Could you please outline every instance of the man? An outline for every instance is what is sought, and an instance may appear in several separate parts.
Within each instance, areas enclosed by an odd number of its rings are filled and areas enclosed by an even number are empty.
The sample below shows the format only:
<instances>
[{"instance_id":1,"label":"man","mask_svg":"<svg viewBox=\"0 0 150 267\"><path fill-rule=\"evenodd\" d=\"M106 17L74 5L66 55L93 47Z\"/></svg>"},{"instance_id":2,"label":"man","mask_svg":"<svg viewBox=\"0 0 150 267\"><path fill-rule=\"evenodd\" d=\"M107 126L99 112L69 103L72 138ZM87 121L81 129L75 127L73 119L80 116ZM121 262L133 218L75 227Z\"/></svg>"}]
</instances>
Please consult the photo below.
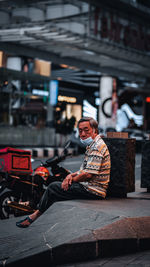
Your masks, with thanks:
<instances>
[{"instance_id":1,"label":"man","mask_svg":"<svg viewBox=\"0 0 150 267\"><path fill-rule=\"evenodd\" d=\"M108 149L106 145L98 133L98 124L93 118L89 117L84 117L79 120L78 125L79 134L81 142L86 148L85 156L82 164L79 171L67 175L63 182L54 182L49 185L42 197L38 209L34 213L27 217L23 220L16 223L17 227L27 227L34 221L46 210L51 206L54 202L59 201L75 199L103 199L106 197L106 193L108 185L110 178L110 157Z\"/></svg>"}]
</instances>

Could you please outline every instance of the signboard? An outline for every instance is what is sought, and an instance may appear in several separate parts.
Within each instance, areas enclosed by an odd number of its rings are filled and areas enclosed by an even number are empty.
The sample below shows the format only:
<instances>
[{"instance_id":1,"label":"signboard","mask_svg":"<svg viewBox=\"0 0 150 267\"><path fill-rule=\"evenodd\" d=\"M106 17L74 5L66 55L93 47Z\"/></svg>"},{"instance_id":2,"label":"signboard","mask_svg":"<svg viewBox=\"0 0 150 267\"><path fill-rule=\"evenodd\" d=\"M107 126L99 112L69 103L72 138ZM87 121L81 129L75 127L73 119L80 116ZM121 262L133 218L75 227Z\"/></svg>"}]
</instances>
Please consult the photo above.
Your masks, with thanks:
<instances>
[{"instance_id":1,"label":"signboard","mask_svg":"<svg viewBox=\"0 0 150 267\"><path fill-rule=\"evenodd\" d=\"M49 102L51 105L55 105L57 104L58 94L58 81L56 80L51 80L49 83Z\"/></svg>"},{"instance_id":2,"label":"signboard","mask_svg":"<svg viewBox=\"0 0 150 267\"><path fill-rule=\"evenodd\" d=\"M93 7L95 8L95 9L93 17L91 20L90 29L90 33L98 38L98 39L110 41L113 43L116 43L121 44L126 47L130 47L135 49L137 50L146 51L150 51L150 31L148 27L149 26L144 25L144 27L140 24L137 23L132 20L127 20L127 18L122 17L116 13L112 13L103 9Z\"/></svg>"},{"instance_id":3,"label":"signboard","mask_svg":"<svg viewBox=\"0 0 150 267\"><path fill-rule=\"evenodd\" d=\"M72 97L60 95L58 97L58 101L63 102L72 103L76 103L77 101L76 97Z\"/></svg>"}]
</instances>

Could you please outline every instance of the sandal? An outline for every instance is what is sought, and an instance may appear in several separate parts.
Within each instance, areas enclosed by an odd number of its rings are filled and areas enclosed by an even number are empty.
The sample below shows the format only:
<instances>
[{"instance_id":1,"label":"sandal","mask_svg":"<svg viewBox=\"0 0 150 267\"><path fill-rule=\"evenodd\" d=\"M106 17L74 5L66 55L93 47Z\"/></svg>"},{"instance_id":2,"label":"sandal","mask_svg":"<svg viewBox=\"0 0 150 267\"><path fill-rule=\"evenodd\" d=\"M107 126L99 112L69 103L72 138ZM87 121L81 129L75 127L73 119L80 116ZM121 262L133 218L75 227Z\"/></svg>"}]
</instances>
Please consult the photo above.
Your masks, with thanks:
<instances>
[{"instance_id":1,"label":"sandal","mask_svg":"<svg viewBox=\"0 0 150 267\"><path fill-rule=\"evenodd\" d=\"M20 227L21 228L27 228L29 225L30 227L30 224L34 222L33 221L28 215L26 218L20 221L16 222L16 226ZM26 220L29 224L24 224L24 223Z\"/></svg>"}]
</instances>

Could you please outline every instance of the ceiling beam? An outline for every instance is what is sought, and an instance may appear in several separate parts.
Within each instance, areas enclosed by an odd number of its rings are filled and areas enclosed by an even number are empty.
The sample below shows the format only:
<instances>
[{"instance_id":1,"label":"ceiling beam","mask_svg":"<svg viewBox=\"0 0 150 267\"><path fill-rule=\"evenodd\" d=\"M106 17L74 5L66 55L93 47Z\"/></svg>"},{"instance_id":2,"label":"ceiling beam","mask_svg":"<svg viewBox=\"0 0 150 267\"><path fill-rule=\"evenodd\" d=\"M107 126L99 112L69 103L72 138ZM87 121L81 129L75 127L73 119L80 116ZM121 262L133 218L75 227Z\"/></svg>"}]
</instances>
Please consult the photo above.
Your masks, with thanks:
<instances>
[{"instance_id":1,"label":"ceiling beam","mask_svg":"<svg viewBox=\"0 0 150 267\"><path fill-rule=\"evenodd\" d=\"M1 81L10 80L8 81L13 80L19 80L24 81L28 80L34 82L48 82L53 79L55 79L52 76L50 77L40 75L27 72L12 70L13 69L0 68L0 73Z\"/></svg>"},{"instance_id":2,"label":"ceiling beam","mask_svg":"<svg viewBox=\"0 0 150 267\"><path fill-rule=\"evenodd\" d=\"M61 58L59 53L57 55L53 53L48 51L44 51L34 48L16 44L14 44L10 42L1 42L0 45L0 50L5 51L5 52L16 56L17 55L24 56L41 59L54 62L56 64L64 64L72 66L75 66L81 69L89 69L97 71L99 71L100 66L98 65L100 64L92 64L82 60L83 59L77 59L66 57Z\"/></svg>"},{"instance_id":3,"label":"ceiling beam","mask_svg":"<svg viewBox=\"0 0 150 267\"><path fill-rule=\"evenodd\" d=\"M128 71L121 70L116 68L106 67L102 67L98 64L86 61L86 60L70 57L65 56L63 57L62 58L60 54L55 54L51 52L47 51L43 51L35 48L25 46L11 43L3 42L5 43L0 43L0 50L4 51L15 56L17 55L30 57L33 58L37 58L52 62L59 65L60 64L66 64L64 65L74 66L82 70L91 70L101 72L101 74L107 75L118 76L118 75L124 77L138 81L138 80L145 79L145 77L149 77L150 76L145 73L141 74L137 73L132 73L127 70Z\"/></svg>"}]
</instances>

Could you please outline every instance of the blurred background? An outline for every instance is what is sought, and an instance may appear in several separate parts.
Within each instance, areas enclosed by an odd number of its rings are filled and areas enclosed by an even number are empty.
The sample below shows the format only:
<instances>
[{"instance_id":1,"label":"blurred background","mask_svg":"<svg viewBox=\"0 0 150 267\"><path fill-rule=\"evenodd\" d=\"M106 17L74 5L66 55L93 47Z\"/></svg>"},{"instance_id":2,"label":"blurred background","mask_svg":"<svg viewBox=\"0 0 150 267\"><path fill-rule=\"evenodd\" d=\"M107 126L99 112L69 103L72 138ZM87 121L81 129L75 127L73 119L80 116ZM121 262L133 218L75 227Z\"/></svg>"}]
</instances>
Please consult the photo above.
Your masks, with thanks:
<instances>
[{"instance_id":1,"label":"blurred background","mask_svg":"<svg viewBox=\"0 0 150 267\"><path fill-rule=\"evenodd\" d=\"M100 133L105 136L108 131L128 132L130 137L134 137L138 141L149 138L150 130L150 0L117 0L113 1L105 0L78 1L70 0L50 0L46 1L32 0L0 0L0 146L53 146L62 146L71 137L76 143L78 139L77 122L82 116L91 116L98 120Z\"/></svg>"}]
</instances>

